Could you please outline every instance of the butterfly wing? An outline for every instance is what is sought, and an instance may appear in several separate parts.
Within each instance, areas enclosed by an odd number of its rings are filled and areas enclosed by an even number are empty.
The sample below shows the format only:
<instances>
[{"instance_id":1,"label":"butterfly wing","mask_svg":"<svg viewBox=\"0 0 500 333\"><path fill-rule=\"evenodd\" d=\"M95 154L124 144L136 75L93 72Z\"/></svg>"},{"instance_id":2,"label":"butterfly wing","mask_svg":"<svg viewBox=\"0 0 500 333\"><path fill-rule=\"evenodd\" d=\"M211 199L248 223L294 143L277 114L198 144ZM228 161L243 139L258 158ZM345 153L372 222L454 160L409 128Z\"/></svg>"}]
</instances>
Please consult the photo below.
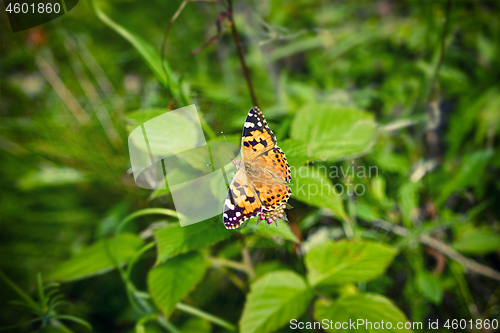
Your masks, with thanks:
<instances>
[{"instance_id":1,"label":"butterfly wing","mask_svg":"<svg viewBox=\"0 0 500 333\"><path fill-rule=\"evenodd\" d=\"M253 107L248 113L243 130L241 155L244 161L252 165L253 168L259 171L257 177L249 174L250 180L262 204L262 209L267 210L273 210L287 202L291 194L291 189L282 183L289 183L291 179L290 167L283 152L277 145L276 137L269 127L265 118L261 111L257 107Z\"/></svg>"},{"instance_id":2,"label":"butterfly wing","mask_svg":"<svg viewBox=\"0 0 500 333\"><path fill-rule=\"evenodd\" d=\"M272 211L287 202L291 194L291 189L283 183L288 183L291 179L290 167L283 152L277 145L276 137L269 127L263 113L255 106L248 113L243 129L241 151L242 159L244 163L242 168L238 169L230 185L225 204L223 216L225 227L230 230L238 227L246 220L255 216L263 210ZM249 164L250 168L245 170L245 164Z\"/></svg>"},{"instance_id":3,"label":"butterfly wing","mask_svg":"<svg viewBox=\"0 0 500 333\"><path fill-rule=\"evenodd\" d=\"M246 220L256 216L261 210L262 206L261 202L254 189L252 184L248 182L248 180L244 170L238 169L230 184L227 196L225 201L223 217L224 224L227 229L236 229Z\"/></svg>"},{"instance_id":4,"label":"butterfly wing","mask_svg":"<svg viewBox=\"0 0 500 333\"><path fill-rule=\"evenodd\" d=\"M248 114L243 128L241 150L242 159L246 161L250 160L266 151L267 151L275 147L277 143L274 133L271 131L263 114L257 107L253 107Z\"/></svg>"},{"instance_id":5,"label":"butterfly wing","mask_svg":"<svg viewBox=\"0 0 500 333\"><path fill-rule=\"evenodd\" d=\"M267 183L264 182L260 183L254 183L256 193L258 194L259 198L262 203L262 209L269 211L274 210L287 202L291 194L291 189L287 186L279 182L269 182Z\"/></svg>"},{"instance_id":6,"label":"butterfly wing","mask_svg":"<svg viewBox=\"0 0 500 333\"><path fill-rule=\"evenodd\" d=\"M287 183L291 180L290 166L288 164L284 153L277 145L276 137L269 127L265 118L261 111L257 107L253 107L248 114L244 126L242 137L242 143L241 154L244 161L257 165L264 166L276 176L278 180Z\"/></svg>"},{"instance_id":7,"label":"butterfly wing","mask_svg":"<svg viewBox=\"0 0 500 333\"><path fill-rule=\"evenodd\" d=\"M291 170L284 153L277 145L276 147L266 151L253 159L252 164L270 173L273 179L280 182L289 183L291 179Z\"/></svg>"}]
</instances>

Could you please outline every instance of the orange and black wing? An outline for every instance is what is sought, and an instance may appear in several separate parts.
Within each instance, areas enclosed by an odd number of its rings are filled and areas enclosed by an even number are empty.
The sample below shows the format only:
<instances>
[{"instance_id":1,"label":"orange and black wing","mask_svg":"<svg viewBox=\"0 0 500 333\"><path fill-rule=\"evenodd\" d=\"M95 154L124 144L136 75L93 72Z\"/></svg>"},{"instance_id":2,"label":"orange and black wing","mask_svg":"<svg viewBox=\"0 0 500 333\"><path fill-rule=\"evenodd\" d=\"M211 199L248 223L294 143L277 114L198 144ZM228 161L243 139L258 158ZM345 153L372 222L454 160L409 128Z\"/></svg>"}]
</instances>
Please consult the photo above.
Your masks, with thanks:
<instances>
[{"instance_id":1,"label":"orange and black wing","mask_svg":"<svg viewBox=\"0 0 500 333\"><path fill-rule=\"evenodd\" d=\"M277 181L285 183L290 183L291 179L291 169L286 159L284 152L277 146L269 150L264 152L260 155L254 158L252 164L258 167L262 171L266 171L271 174L272 178Z\"/></svg>"},{"instance_id":2,"label":"orange and black wing","mask_svg":"<svg viewBox=\"0 0 500 333\"><path fill-rule=\"evenodd\" d=\"M288 202L289 198L291 194L291 189L284 184L277 182L272 182L268 183L255 183L255 190L259 198L262 203L262 209L269 211L275 210L275 209Z\"/></svg>"},{"instance_id":3,"label":"orange and black wing","mask_svg":"<svg viewBox=\"0 0 500 333\"><path fill-rule=\"evenodd\" d=\"M261 211L262 207L261 201L255 192L253 185L249 183L245 173L243 170L238 170L232 180L230 184L224 207L223 218L224 224L227 229L236 229L246 220L256 216Z\"/></svg>"},{"instance_id":4,"label":"orange and black wing","mask_svg":"<svg viewBox=\"0 0 500 333\"><path fill-rule=\"evenodd\" d=\"M266 151L270 150L276 146L277 142L274 133L271 131L263 114L257 107L253 107L249 112L246 118L244 125L242 136L241 154L243 160L248 161L261 154Z\"/></svg>"}]
</instances>

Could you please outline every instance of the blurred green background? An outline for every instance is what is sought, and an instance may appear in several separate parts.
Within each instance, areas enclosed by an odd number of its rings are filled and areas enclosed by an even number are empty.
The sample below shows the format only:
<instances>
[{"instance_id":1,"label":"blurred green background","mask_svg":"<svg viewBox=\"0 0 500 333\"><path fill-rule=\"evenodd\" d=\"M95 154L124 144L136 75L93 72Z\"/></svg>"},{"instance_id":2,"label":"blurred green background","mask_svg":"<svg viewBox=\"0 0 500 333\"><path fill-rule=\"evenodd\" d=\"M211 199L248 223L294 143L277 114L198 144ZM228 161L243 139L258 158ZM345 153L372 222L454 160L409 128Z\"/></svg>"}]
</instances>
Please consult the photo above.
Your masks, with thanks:
<instances>
[{"instance_id":1,"label":"blurred green background","mask_svg":"<svg viewBox=\"0 0 500 333\"><path fill-rule=\"evenodd\" d=\"M237 144L247 112L253 106L227 16L221 18L221 35L215 42L191 54L217 34L217 17L228 9L226 1L187 3L170 28L162 65L161 44L170 21L183 1L83 1L58 20L12 35L5 12L1 13L1 118L0 122L1 186L0 278L1 296L0 328L6 331L85 332L85 320L95 332L220 332L232 329L243 332L288 331L291 317L304 321L374 317L372 321L405 319L415 322L440 321L440 332L447 319L466 319L475 322L462 331L494 332L493 326L476 326L476 320L500 318L500 206L499 156L500 112L500 3L496 1L234 1L233 15L258 103L293 168L376 167L378 177L338 174L295 176L293 184L362 185L363 195L294 192L290 201L289 224L254 227L253 219L233 234L225 231L219 216L183 231L178 224L169 192L138 189L129 170L127 134L139 124L163 112L195 103L201 113L206 140L221 141L220 130ZM112 238L121 222L135 220L122 228L120 237ZM56 306L55 289L65 302ZM61 282L40 292L49 281Z\"/></svg>"}]
</instances>

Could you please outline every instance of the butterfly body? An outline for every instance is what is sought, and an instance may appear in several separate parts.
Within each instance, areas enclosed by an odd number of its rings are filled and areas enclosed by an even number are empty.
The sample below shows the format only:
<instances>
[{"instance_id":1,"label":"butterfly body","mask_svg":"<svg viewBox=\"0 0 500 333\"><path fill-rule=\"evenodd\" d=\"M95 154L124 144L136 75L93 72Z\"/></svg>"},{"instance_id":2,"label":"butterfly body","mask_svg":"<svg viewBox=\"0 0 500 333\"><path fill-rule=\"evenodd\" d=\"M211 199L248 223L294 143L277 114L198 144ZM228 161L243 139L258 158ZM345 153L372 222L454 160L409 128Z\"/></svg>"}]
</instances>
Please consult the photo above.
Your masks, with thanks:
<instances>
[{"instance_id":1,"label":"butterfly body","mask_svg":"<svg viewBox=\"0 0 500 333\"><path fill-rule=\"evenodd\" d=\"M270 130L264 117L260 110L255 107L249 111L243 128L241 154L242 159L231 161L237 169L236 173L231 182L225 202L223 217L225 228L234 229L240 226L244 221L257 215L264 211L273 211L284 205L290 197L291 189L285 184L290 182L290 168L283 152L278 146L274 133Z\"/></svg>"}]
</instances>

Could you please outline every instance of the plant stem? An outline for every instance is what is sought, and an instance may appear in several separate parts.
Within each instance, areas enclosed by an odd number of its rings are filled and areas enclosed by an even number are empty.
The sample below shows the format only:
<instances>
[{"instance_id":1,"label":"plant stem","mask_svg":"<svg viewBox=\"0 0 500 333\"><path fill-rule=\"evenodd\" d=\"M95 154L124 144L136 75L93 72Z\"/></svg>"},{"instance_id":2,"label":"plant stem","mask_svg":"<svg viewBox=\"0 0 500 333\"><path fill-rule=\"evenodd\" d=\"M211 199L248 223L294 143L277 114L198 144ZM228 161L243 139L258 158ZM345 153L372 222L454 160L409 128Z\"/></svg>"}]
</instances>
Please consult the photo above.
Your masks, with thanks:
<instances>
[{"instance_id":1,"label":"plant stem","mask_svg":"<svg viewBox=\"0 0 500 333\"><path fill-rule=\"evenodd\" d=\"M256 97L250 76L250 74L244 58L244 54L241 41L234 21L233 12L232 0L228 0L229 24L231 27L232 34L235 41L236 46L238 54L242 68L248 87L252 100L253 106L258 106L257 98Z\"/></svg>"},{"instance_id":2,"label":"plant stem","mask_svg":"<svg viewBox=\"0 0 500 333\"><path fill-rule=\"evenodd\" d=\"M425 244L434 248L443 254L447 256L461 264L466 268L477 273L491 278L500 281L500 273L491 268L478 263L462 255L448 245L443 243L438 240L427 235L420 235L420 241Z\"/></svg>"},{"instance_id":3,"label":"plant stem","mask_svg":"<svg viewBox=\"0 0 500 333\"><path fill-rule=\"evenodd\" d=\"M465 304L465 306L469 311L472 318L480 318L478 311L473 299L469 288L468 287L467 282L464 276L462 267L456 262L451 262L449 266L458 286Z\"/></svg>"},{"instance_id":4,"label":"plant stem","mask_svg":"<svg viewBox=\"0 0 500 333\"><path fill-rule=\"evenodd\" d=\"M227 278L238 288L244 293L246 294L248 292L248 288L245 282L236 274L232 272L224 267L220 267L221 272L226 275Z\"/></svg>"},{"instance_id":5,"label":"plant stem","mask_svg":"<svg viewBox=\"0 0 500 333\"><path fill-rule=\"evenodd\" d=\"M141 216L157 214L161 215L165 215L178 218L178 213L174 210L163 208L147 208L135 212L125 217L120 223L115 230L114 241L114 246L116 250L118 237L123 227L128 223L134 219Z\"/></svg>"},{"instance_id":6,"label":"plant stem","mask_svg":"<svg viewBox=\"0 0 500 333\"><path fill-rule=\"evenodd\" d=\"M211 322L227 329L231 331L235 331L236 327L230 323L222 319L196 308L180 302L175 305L177 309L193 315L207 320Z\"/></svg>"},{"instance_id":7,"label":"plant stem","mask_svg":"<svg viewBox=\"0 0 500 333\"><path fill-rule=\"evenodd\" d=\"M159 315L157 318L157 321L159 324L170 332L175 333L180 333L180 331L172 324L166 320L164 316Z\"/></svg>"},{"instance_id":8,"label":"plant stem","mask_svg":"<svg viewBox=\"0 0 500 333\"><path fill-rule=\"evenodd\" d=\"M436 66L434 72L430 85L430 90L429 101L436 101L438 97L438 93L437 84L439 72L442 64L444 53L446 41L447 33L448 35L450 17L451 5L451 0L447 0L445 16L445 24L443 30L440 49L438 57L438 61Z\"/></svg>"},{"instance_id":9,"label":"plant stem","mask_svg":"<svg viewBox=\"0 0 500 333\"><path fill-rule=\"evenodd\" d=\"M12 281L1 271L0 272L0 276L5 282L8 285L23 299L32 307L36 309L37 307L38 309L38 304L26 293L18 286Z\"/></svg>"},{"instance_id":10,"label":"plant stem","mask_svg":"<svg viewBox=\"0 0 500 333\"><path fill-rule=\"evenodd\" d=\"M122 220L115 230L113 247L117 252L118 239L121 231L124 226L131 221L138 217L148 215L157 214L170 216L174 217L178 217L178 214L174 211L169 209L161 208L149 208L147 209L143 209L130 214ZM135 296L132 294L137 290L129 278L131 268L130 266L127 272L126 272L113 254L109 253L111 258L119 272L122 279L125 285L127 295L132 306L136 311L141 312L136 302ZM148 303L147 305L143 300L139 300L140 305L143 309L145 313L150 312L151 307ZM142 248L139 252L139 256L145 251L147 251L151 247L155 245L150 243ZM134 262L137 258L133 258Z\"/></svg>"},{"instance_id":11,"label":"plant stem","mask_svg":"<svg viewBox=\"0 0 500 333\"><path fill-rule=\"evenodd\" d=\"M127 279L130 279L130 276L133 266L137 260L141 257L141 255L148 251L148 250L152 248L157 244L154 242L150 242L144 246L138 251L136 253L133 258L129 261L127 268L126 275Z\"/></svg>"},{"instance_id":12,"label":"plant stem","mask_svg":"<svg viewBox=\"0 0 500 333\"><path fill-rule=\"evenodd\" d=\"M232 268L236 270L242 271L248 274L250 274L250 273L247 266L243 264L238 262L225 259L210 257L209 259L212 263L213 264L219 266L224 266Z\"/></svg>"},{"instance_id":13,"label":"plant stem","mask_svg":"<svg viewBox=\"0 0 500 333\"><path fill-rule=\"evenodd\" d=\"M242 249L242 253L243 261L247 269L247 271L251 279L255 278L255 274L252 263L250 255L243 238L242 239L243 245Z\"/></svg>"},{"instance_id":14,"label":"plant stem","mask_svg":"<svg viewBox=\"0 0 500 333\"><path fill-rule=\"evenodd\" d=\"M426 234L422 234L417 238L420 242L429 246L435 249L459 263L467 269L474 272L493 279L500 281L500 273L491 268L478 263L477 262L462 255L448 245ZM395 225L389 222L381 220L373 221L373 224L381 228L392 232L400 236L405 237L411 236L411 232L409 229Z\"/></svg>"},{"instance_id":15,"label":"plant stem","mask_svg":"<svg viewBox=\"0 0 500 333\"><path fill-rule=\"evenodd\" d=\"M348 209L350 220L351 221L344 221L342 222L346 235L347 239L356 239L360 237L356 232L356 214L355 205L354 201L353 194L349 194L351 195L348 195Z\"/></svg>"},{"instance_id":16,"label":"plant stem","mask_svg":"<svg viewBox=\"0 0 500 333\"><path fill-rule=\"evenodd\" d=\"M145 328L144 325L149 321L157 321L158 319L158 314L156 313L150 313L152 314L147 314L140 318L136 323L135 327L135 331L136 333L141 332L145 332Z\"/></svg>"},{"instance_id":17,"label":"plant stem","mask_svg":"<svg viewBox=\"0 0 500 333\"><path fill-rule=\"evenodd\" d=\"M45 312L47 311L46 306L47 304L44 293L43 288L42 278L40 272L38 272L37 275L37 285L39 297L40 305L42 311Z\"/></svg>"}]
</instances>

